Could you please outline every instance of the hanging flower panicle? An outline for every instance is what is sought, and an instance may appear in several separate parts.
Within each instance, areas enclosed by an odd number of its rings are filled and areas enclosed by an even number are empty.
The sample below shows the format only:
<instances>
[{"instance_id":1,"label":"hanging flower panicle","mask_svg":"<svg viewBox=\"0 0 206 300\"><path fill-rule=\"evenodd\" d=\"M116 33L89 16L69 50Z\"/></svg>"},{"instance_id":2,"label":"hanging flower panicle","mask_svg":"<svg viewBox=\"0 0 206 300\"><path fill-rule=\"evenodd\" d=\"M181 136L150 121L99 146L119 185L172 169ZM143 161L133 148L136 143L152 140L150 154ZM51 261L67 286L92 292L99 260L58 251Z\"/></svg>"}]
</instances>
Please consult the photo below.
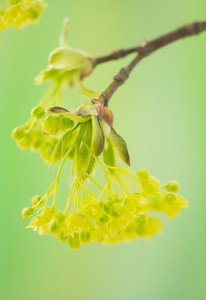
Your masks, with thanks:
<instances>
[{"instance_id":1,"label":"hanging flower panicle","mask_svg":"<svg viewBox=\"0 0 206 300\"><path fill-rule=\"evenodd\" d=\"M106 244L117 243L134 240L142 236L149 238L155 234L161 232L162 222L156 213L164 213L169 217L173 217L180 213L181 209L187 206L187 202L182 196L178 195L178 182L171 181L162 186L156 178L151 176L147 170L141 170L137 172L121 167L115 163L118 156L125 164L130 165L130 161L126 143L116 132L113 127L113 115L110 109L102 106L97 99L85 103L73 112L61 107L55 106L44 110L39 107L33 110L33 115L40 122L42 130L42 136L47 135L57 140L50 157L50 164L60 163L57 176L43 197L38 195L32 198L31 206L23 209L22 214L23 218L33 217L28 227L39 233L56 236L60 242L68 242L70 248L75 249L79 248L81 244L93 242L102 242ZM62 211L56 208L60 176L64 163L68 159L72 160L71 181L71 188L65 203L65 209ZM94 179L92 175L97 166L102 167L105 173L105 183L102 185ZM62 123L67 122L71 125L67 128L62 128ZM99 192L92 191L91 185L96 186ZM98 158L103 152L103 161Z\"/></svg>"},{"instance_id":2,"label":"hanging flower panicle","mask_svg":"<svg viewBox=\"0 0 206 300\"><path fill-rule=\"evenodd\" d=\"M45 9L46 5L43 0L5 0L3 4L1 5L0 6L0 30L3 30L9 28L7 27L22 28L33 23L37 23L42 13Z\"/></svg>"}]
</instances>

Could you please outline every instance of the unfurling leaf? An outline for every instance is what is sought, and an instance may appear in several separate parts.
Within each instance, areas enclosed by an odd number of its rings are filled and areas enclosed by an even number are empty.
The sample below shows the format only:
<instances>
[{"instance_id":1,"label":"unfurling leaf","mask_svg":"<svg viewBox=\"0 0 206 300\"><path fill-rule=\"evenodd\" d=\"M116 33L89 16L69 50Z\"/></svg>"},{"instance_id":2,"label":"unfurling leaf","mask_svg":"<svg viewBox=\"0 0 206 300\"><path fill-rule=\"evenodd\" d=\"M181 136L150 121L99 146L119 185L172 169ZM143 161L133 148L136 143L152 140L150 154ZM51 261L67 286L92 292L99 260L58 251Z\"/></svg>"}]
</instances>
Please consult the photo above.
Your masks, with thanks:
<instances>
[{"instance_id":1,"label":"unfurling leaf","mask_svg":"<svg viewBox=\"0 0 206 300\"><path fill-rule=\"evenodd\" d=\"M57 163L58 162L63 158L67 151L73 144L76 139L78 132L75 131L75 132L68 131L68 132L64 134L62 138L59 140L54 149L51 156L51 160L50 163L53 164Z\"/></svg>"},{"instance_id":2,"label":"unfurling leaf","mask_svg":"<svg viewBox=\"0 0 206 300\"><path fill-rule=\"evenodd\" d=\"M91 137L92 128L92 124L90 120L88 123L85 128L84 126L84 131L82 132L85 143L82 143L79 150L80 163L82 168L86 173L89 167L90 170L89 164L90 166L90 159L91 155L86 146L87 144L87 146L91 147L91 143L92 135ZM86 178L86 177L87 176L83 177ZM85 144L86 142L86 145Z\"/></svg>"},{"instance_id":3,"label":"unfurling leaf","mask_svg":"<svg viewBox=\"0 0 206 300\"><path fill-rule=\"evenodd\" d=\"M96 161L93 156L90 155L89 157L89 161L87 166L86 173L90 175L91 174L92 174L95 169L96 165Z\"/></svg>"},{"instance_id":4,"label":"unfurling leaf","mask_svg":"<svg viewBox=\"0 0 206 300\"><path fill-rule=\"evenodd\" d=\"M126 164L130 166L130 159L126 143L125 142L122 138L123 137L119 136L113 128L111 128L111 132L110 133L109 138L116 149L120 157Z\"/></svg>"},{"instance_id":5,"label":"unfurling leaf","mask_svg":"<svg viewBox=\"0 0 206 300\"><path fill-rule=\"evenodd\" d=\"M50 107L46 110L49 112L53 114L64 115L64 116L69 118L69 119L74 121L75 122L85 122L89 120L91 118L90 115L86 116L78 116L74 113L68 111L68 110L61 107L60 107L54 106L56 107Z\"/></svg>"},{"instance_id":6,"label":"unfurling leaf","mask_svg":"<svg viewBox=\"0 0 206 300\"><path fill-rule=\"evenodd\" d=\"M104 134L102 128L100 124L99 117L95 116L92 116L92 149L96 156L98 156L102 153L104 146Z\"/></svg>"},{"instance_id":7,"label":"unfurling leaf","mask_svg":"<svg viewBox=\"0 0 206 300\"><path fill-rule=\"evenodd\" d=\"M107 139L105 144L103 152L103 156L104 162L106 165L113 166L115 165L115 157L114 150L111 144L111 141L108 139Z\"/></svg>"}]
</instances>

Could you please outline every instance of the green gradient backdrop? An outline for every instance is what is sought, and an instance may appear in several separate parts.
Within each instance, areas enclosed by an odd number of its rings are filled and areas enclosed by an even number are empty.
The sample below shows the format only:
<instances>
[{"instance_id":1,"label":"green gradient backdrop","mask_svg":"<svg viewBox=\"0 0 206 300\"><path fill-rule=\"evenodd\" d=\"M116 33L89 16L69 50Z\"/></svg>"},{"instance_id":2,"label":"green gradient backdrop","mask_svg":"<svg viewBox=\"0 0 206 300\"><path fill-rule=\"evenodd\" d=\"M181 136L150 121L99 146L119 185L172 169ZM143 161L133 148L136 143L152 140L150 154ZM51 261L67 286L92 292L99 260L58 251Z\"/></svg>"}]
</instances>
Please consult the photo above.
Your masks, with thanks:
<instances>
[{"instance_id":1,"label":"green gradient backdrop","mask_svg":"<svg viewBox=\"0 0 206 300\"><path fill-rule=\"evenodd\" d=\"M27 220L23 221L20 213L23 207L27 206L32 196L44 192L55 175L55 171L48 170L37 155L17 148L10 135L13 128L24 123L28 118L31 108L37 104L46 88L47 84L39 87L33 84L33 78L46 66L48 54L57 44L63 17L70 16L72 22L69 34L69 40L72 46L81 48L95 55L104 55L117 48L133 46L145 39L150 39L189 22L206 19L206 0L175 0L171 1L159 0L101 0L78 0L48 0L49 6L38 26L31 26L21 31L9 30L3 33L0 48L1 154L0 224L1 232L1 299L24 300L44 299L111 300L115 299L166 300L202 300L206 298L206 217L205 181L206 169L206 120L206 33L177 42L160 50L144 60L134 71L127 83L118 90L112 99L111 106L115 115L115 127L128 143L133 169L145 167L155 176L163 182L169 179L177 179L180 183L180 193L189 200L189 208L174 220L166 222L163 234L155 237L149 242L142 240L128 244L107 246L94 244L83 246L78 251L73 251L53 238L40 236L30 230L26 230ZM99 66L85 83L88 87L101 91L107 86L116 72L131 60L132 56L122 60ZM65 95L68 108L74 108L87 99L69 90ZM67 181L65 177L64 184L67 189Z\"/></svg>"}]
</instances>

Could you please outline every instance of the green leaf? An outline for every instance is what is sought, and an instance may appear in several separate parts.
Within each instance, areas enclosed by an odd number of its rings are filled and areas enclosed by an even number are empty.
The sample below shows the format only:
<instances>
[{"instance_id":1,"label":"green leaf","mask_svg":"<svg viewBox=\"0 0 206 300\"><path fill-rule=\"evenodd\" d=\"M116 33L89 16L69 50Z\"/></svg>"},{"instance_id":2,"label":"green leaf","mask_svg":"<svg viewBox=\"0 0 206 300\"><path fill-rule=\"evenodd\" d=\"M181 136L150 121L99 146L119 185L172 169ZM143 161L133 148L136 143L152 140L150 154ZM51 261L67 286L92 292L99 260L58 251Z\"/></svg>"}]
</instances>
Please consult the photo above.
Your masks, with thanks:
<instances>
[{"instance_id":1,"label":"green leaf","mask_svg":"<svg viewBox=\"0 0 206 300\"><path fill-rule=\"evenodd\" d=\"M67 110L61 107L57 107L57 106L55 107L51 107L47 108L47 111L54 114L64 115L64 116L69 118L69 119L74 121L77 122L84 122L88 121L91 117L92 116L78 116L74 113L70 112Z\"/></svg>"},{"instance_id":2,"label":"green leaf","mask_svg":"<svg viewBox=\"0 0 206 300\"><path fill-rule=\"evenodd\" d=\"M96 165L96 161L89 151L85 145L86 142L87 147L91 147L92 135L92 123L90 120L86 126L86 127L81 125L83 130L80 131L81 137L85 142L85 143L82 143L80 148L79 153L81 167L89 176L94 170ZM86 174L83 173L84 180L85 179L87 178Z\"/></svg>"},{"instance_id":3,"label":"green leaf","mask_svg":"<svg viewBox=\"0 0 206 300\"><path fill-rule=\"evenodd\" d=\"M109 135L109 138L114 146L123 162L130 166L130 159L126 143L125 142L122 138L123 137L119 136L113 128L111 128L111 131Z\"/></svg>"},{"instance_id":4,"label":"green leaf","mask_svg":"<svg viewBox=\"0 0 206 300\"><path fill-rule=\"evenodd\" d=\"M79 151L80 163L82 168L86 171L89 161L90 154L87 148L84 143L82 143ZM81 139L84 139L85 143L90 147L91 147L92 131L92 126L91 121L88 121L88 123L85 128L83 126L81 129L83 128L84 132L80 131L81 137Z\"/></svg>"},{"instance_id":5,"label":"green leaf","mask_svg":"<svg viewBox=\"0 0 206 300\"><path fill-rule=\"evenodd\" d=\"M89 174L93 173L94 170L96 166L96 161L92 155L90 153L88 165L86 170L87 174L91 175Z\"/></svg>"},{"instance_id":6,"label":"green leaf","mask_svg":"<svg viewBox=\"0 0 206 300\"><path fill-rule=\"evenodd\" d=\"M68 131L68 132L64 134L62 138L58 141L52 153L50 163L53 164L54 164L60 161L64 156L68 150L74 143L77 137L78 133L77 131L73 132L72 131Z\"/></svg>"},{"instance_id":7,"label":"green leaf","mask_svg":"<svg viewBox=\"0 0 206 300\"><path fill-rule=\"evenodd\" d=\"M115 156L113 147L110 140L108 139L107 139L104 147L103 154L103 159L106 165L113 166L115 165Z\"/></svg>"},{"instance_id":8,"label":"green leaf","mask_svg":"<svg viewBox=\"0 0 206 300\"><path fill-rule=\"evenodd\" d=\"M56 145L52 153L51 158L50 164L51 163L52 164L58 163L56 162L60 161L63 156L62 149L63 140L61 139Z\"/></svg>"},{"instance_id":9,"label":"green leaf","mask_svg":"<svg viewBox=\"0 0 206 300\"><path fill-rule=\"evenodd\" d=\"M96 156L98 156L102 153L104 146L104 134L102 128L100 124L99 117L97 116L92 116L92 147L91 147Z\"/></svg>"}]
</instances>

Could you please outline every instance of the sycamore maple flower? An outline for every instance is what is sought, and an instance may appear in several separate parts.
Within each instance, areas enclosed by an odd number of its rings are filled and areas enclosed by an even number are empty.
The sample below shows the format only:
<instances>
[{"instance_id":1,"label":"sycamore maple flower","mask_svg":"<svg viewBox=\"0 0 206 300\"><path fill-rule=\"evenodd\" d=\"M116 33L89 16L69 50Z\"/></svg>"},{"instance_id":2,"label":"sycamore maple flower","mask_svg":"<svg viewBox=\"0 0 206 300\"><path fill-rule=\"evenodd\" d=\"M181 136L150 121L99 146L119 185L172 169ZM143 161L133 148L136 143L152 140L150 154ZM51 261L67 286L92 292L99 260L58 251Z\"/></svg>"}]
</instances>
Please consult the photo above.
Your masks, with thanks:
<instances>
[{"instance_id":1,"label":"sycamore maple flower","mask_svg":"<svg viewBox=\"0 0 206 300\"><path fill-rule=\"evenodd\" d=\"M79 49L73 48L68 44L66 37L70 21L67 17L64 21L62 32L59 43L59 47L55 49L50 53L49 58L49 63L47 69L43 70L35 79L36 84L41 84L45 81L49 80L56 84L59 90L64 86L74 85L80 92L88 97L98 97L99 94L85 88L81 80L92 73L94 61L94 57L84 51Z\"/></svg>"},{"instance_id":2,"label":"sycamore maple flower","mask_svg":"<svg viewBox=\"0 0 206 300\"><path fill-rule=\"evenodd\" d=\"M9 1L4 1L4 2L0 7L0 30L3 30L11 26L15 28L22 28L32 23L37 23L40 16L44 10L46 6L43 0L7 0Z\"/></svg>"},{"instance_id":3,"label":"sycamore maple flower","mask_svg":"<svg viewBox=\"0 0 206 300\"><path fill-rule=\"evenodd\" d=\"M181 196L176 194L178 187L177 182L171 181L162 186L156 178L151 176L147 170L133 171L121 167L116 164L116 157L121 158L126 164L130 164L129 156L126 144L122 138L116 133L113 127L113 115L110 109L103 107L98 100L94 99L90 102L87 102L72 112L60 107L52 107L43 112L39 107L33 114L41 119L41 125L44 132L58 139L51 155L50 163L55 164L61 161L57 176L43 197L38 195L32 198L32 205L23 209L22 214L23 218L29 218L35 214L28 227L41 234L51 234L58 238L60 242L68 242L71 249L78 249L81 244L93 242L102 242L106 244L117 243L134 240L142 236L149 238L155 234L161 232L162 222L156 213L163 213L170 217L176 216L182 208L187 206L187 201ZM72 161L71 182L71 188L63 211L56 208L60 177L63 166L68 157ZM102 167L105 173L105 182L103 186L94 179L92 175L97 165ZM59 133L61 123L64 118L73 123L71 127L66 129L63 135ZM95 194L86 182L94 184L101 191ZM103 161L98 157L103 151ZM53 195L53 201L49 207L49 201Z\"/></svg>"}]
</instances>

